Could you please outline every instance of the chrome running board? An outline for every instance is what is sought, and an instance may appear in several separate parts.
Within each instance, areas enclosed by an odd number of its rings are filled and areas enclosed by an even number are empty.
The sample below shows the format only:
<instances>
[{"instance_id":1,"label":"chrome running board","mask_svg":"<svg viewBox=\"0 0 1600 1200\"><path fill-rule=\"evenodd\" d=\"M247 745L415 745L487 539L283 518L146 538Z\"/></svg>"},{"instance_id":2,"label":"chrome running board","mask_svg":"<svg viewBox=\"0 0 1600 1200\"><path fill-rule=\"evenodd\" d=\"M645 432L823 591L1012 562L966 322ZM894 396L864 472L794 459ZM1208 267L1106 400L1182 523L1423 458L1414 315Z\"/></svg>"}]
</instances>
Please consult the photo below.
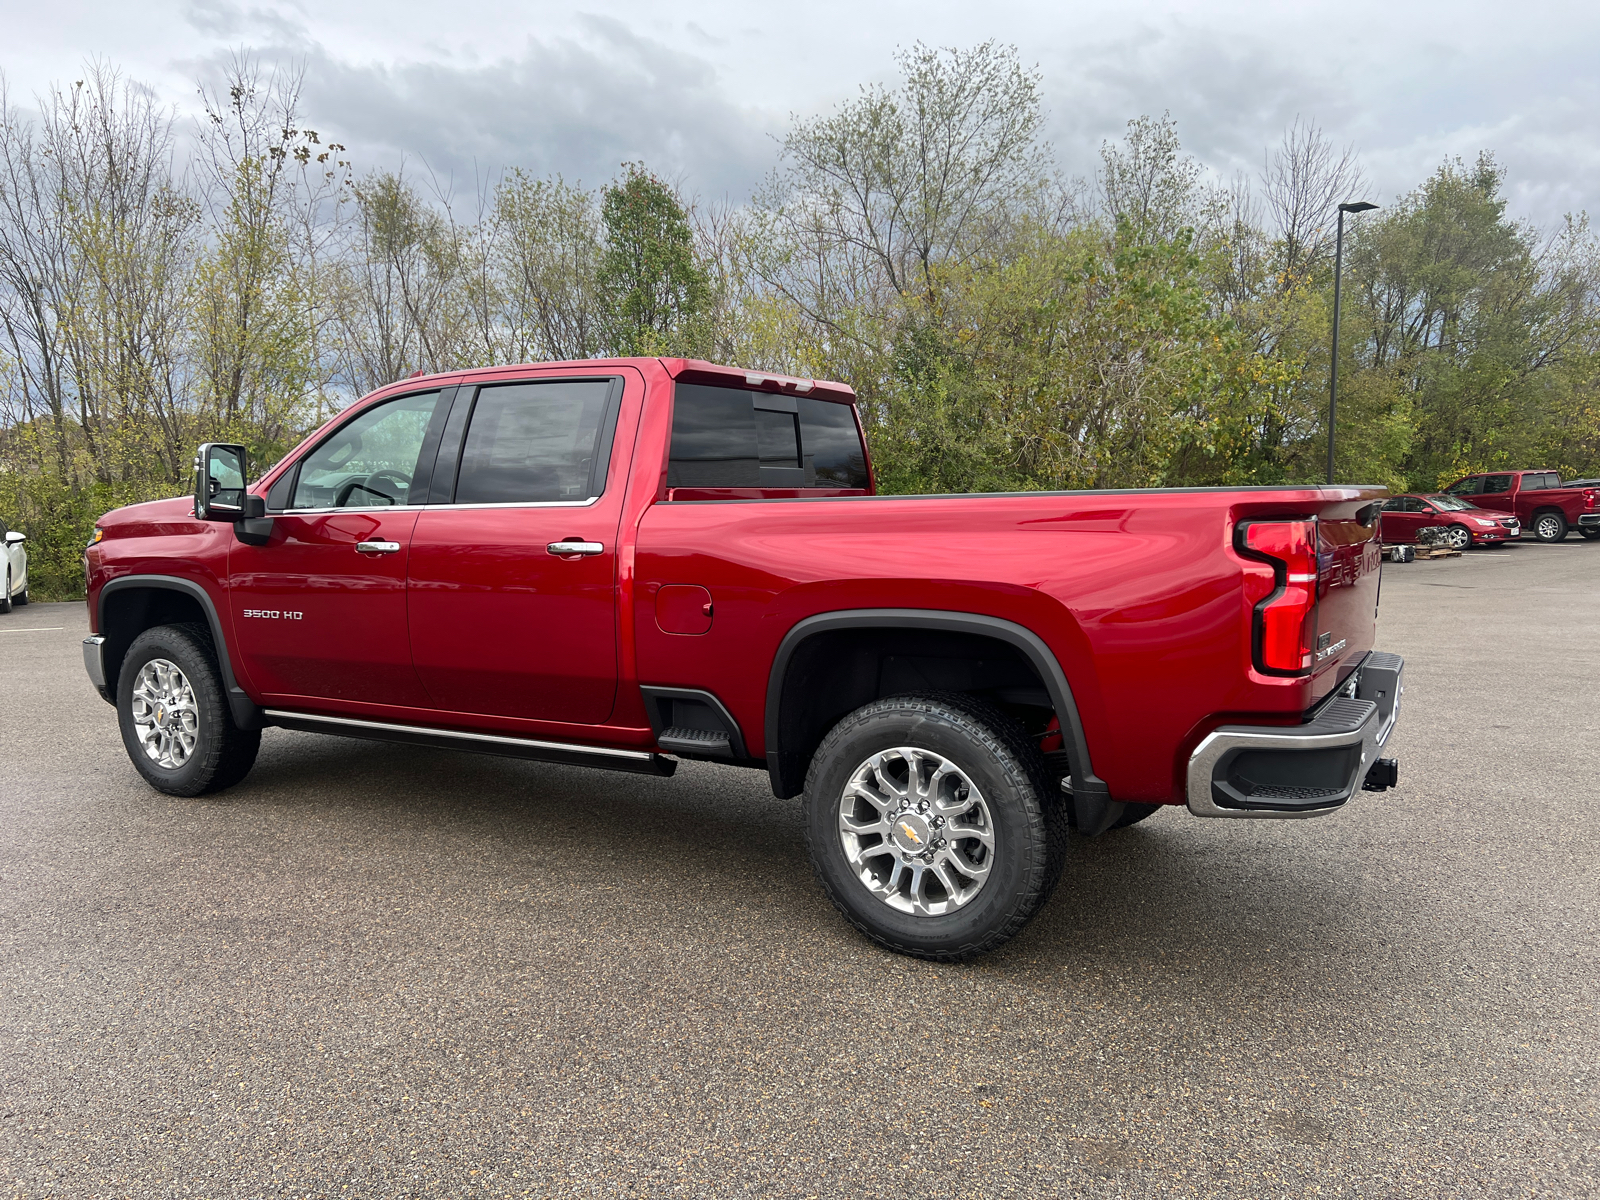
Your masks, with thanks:
<instances>
[{"instance_id":1,"label":"chrome running board","mask_svg":"<svg viewBox=\"0 0 1600 1200\"><path fill-rule=\"evenodd\" d=\"M623 750L432 727L416 726L301 712L267 709L264 714L268 722L279 727L308 732L341 735L365 739L492 754L503 756L659 776L671 776L678 763L654 752Z\"/></svg>"}]
</instances>

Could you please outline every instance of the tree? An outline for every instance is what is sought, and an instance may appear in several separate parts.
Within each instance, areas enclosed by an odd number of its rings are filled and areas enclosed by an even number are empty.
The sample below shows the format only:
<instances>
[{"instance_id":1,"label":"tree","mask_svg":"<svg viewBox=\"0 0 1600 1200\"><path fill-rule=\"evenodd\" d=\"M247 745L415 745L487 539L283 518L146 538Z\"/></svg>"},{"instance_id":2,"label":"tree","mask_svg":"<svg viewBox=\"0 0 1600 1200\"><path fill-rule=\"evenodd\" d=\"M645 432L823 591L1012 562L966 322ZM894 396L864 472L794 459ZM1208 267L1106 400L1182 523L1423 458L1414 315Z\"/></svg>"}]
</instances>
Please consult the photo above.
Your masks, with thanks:
<instances>
[{"instance_id":1,"label":"tree","mask_svg":"<svg viewBox=\"0 0 1600 1200\"><path fill-rule=\"evenodd\" d=\"M625 164L626 175L603 189L600 214L605 238L596 282L606 310L607 339L616 354L654 354L686 351L696 338L695 322L704 312L710 299L708 277L696 260L687 210L670 188L639 164Z\"/></svg>"}]
</instances>

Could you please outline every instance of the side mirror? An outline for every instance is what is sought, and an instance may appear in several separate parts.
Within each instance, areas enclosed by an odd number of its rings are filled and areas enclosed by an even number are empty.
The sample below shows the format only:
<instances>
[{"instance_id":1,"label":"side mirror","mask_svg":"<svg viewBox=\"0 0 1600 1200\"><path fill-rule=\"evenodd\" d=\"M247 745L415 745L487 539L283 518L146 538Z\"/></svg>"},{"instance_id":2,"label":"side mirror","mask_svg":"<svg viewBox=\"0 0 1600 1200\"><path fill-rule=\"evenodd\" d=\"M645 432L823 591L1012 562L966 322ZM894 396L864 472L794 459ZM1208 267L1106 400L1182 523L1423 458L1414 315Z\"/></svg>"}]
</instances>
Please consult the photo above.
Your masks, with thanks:
<instances>
[{"instance_id":1,"label":"side mirror","mask_svg":"<svg viewBox=\"0 0 1600 1200\"><path fill-rule=\"evenodd\" d=\"M27 541L26 535L18 531L8 531L5 536L5 543L8 545L17 545Z\"/></svg>"},{"instance_id":2,"label":"side mirror","mask_svg":"<svg viewBox=\"0 0 1600 1200\"><path fill-rule=\"evenodd\" d=\"M247 457L244 446L230 444L208 443L200 446L196 459L195 514L199 519L235 521L245 517Z\"/></svg>"}]
</instances>

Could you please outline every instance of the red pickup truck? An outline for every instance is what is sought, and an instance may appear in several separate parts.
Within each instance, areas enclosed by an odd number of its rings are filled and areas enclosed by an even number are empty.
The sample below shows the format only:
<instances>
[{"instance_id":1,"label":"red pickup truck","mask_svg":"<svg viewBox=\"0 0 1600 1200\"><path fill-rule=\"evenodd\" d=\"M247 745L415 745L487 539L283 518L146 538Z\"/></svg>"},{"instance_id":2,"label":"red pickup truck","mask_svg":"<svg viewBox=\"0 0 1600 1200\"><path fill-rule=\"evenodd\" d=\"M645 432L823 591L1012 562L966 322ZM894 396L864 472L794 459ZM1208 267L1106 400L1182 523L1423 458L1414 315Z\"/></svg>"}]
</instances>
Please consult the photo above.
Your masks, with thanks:
<instances>
[{"instance_id":1,"label":"red pickup truck","mask_svg":"<svg viewBox=\"0 0 1600 1200\"><path fill-rule=\"evenodd\" d=\"M1563 486L1558 473L1547 470L1476 474L1462 478L1445 489L1446 494L1463 498L1480 509L1494 510L1515 515L1523 528L1532 530L1537 540L1544 542L1558 542L1564 539L1570 529L1575 528L1589 541L1600 537L1600 488Z\"/></svg>"},{"instance_id":2,"label":"red pickup truck","mask_svg":"<svg viewBox=\"0 0 1600 1200\"><path fill-rule=\"evenodd\" d=\"M1010 938L1044 902L1062 869L1067 828L1092 836L1179 804L1204 817L1291 818L1327 813L1396 781L1394 760L1378 758L1398 715L1403 662L1374 648L1382 489L1311 486L939 496L877 496L852 392L844 386L672 359L622 359L481 370L404 381L357 402L250 485L243 447L202 446L195 495L107 513L86 552L89 678L118 711L124 747L147 782L170 795L198 795L242 780L266 725L669 776L683 757L766 770L777 798L801 796L817 876L840 911L870 938L904 953L953 960Z\"/></svg>"}]
</instances>

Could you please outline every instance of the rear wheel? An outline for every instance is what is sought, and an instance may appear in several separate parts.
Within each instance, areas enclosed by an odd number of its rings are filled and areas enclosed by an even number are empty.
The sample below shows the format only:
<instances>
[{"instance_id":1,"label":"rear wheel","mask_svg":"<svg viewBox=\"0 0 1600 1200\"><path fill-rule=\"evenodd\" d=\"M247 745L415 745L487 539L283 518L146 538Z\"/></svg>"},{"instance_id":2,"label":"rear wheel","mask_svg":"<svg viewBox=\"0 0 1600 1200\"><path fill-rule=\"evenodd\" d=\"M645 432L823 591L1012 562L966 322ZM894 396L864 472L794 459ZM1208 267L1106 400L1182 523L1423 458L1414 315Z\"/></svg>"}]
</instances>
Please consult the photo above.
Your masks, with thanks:
<instances>
[{"instance_id":1,"label":"rear wheel","mask_svg":"<svg viewBox=\"0 0 1600 1200\"><path fill-rule=\"evenodd\" d=\"M194 796L222 790L242 780L254 763L260 744L260 731L243 731L232 723L208 631L197 625L168 625L145 631L135 639L124 658L118 683L117 707L121 732L130 759L145 780L158 790L176 796Z\"/></svg>"},{"instance_id":2,"label":"rear wheel","mask_svg":"<svg viewBox=\"0 0 1600 1200\"><path fill-rule=\"evenodd\" d=\"M12 599L15 606L26 606L29 602L29 597L28 588L25 583L23 587Z\"/></svg>"},{"instance_id":3,"label":"rear wheel","mask_svg":"<svg viewBox=\"0 0 1600 1200\"><path fill-rule=\"evenodd\" d=\"M1448 527L1444 540L1451 549L1458 550L1464 550L1472 545L1472 535L1468 529L1460 525L1452 525Z\"/></svg>"},{"instance_id":4,"label":"rear wheel","mask_svg":"<svg viewBox=\"0 0 1600 1200\"><path fill-rule=\"evenodd\" d=\"M1554 511L1536 513L1533 523L1533 528L1536 539L1541 542L1553 543L1562 541L1567 535L1568 525L1564 514Z\"/></svg>"},{"instance_id":5,"label":"rear wheel","mask_svg":"<svg viewBox=\"0 0 1600 1200\"><path fill-rule=\"evenodd\" d=\"M1594 528L1582 527L1579 531L1583 538L1591 541L1600 540L1600 528Z\"/></svg>"},{"instance_id":6,"label":"rear wheel","mask_svg":"<svg viewBox=\"0 0 1600 1200\"><path fill-rule=\"evenodd\" d=\"M1041 756L1018 724L989 705L959 693L891 697L868 704L838 722L811 760L805 795L807 840L816 874L838 910L863 934L889 949L929 959L959 960L993 949L1017 934L1049 897L1062 868L1067 830L1065 814Z\"/></svg>"},{"instance_id":7,"label":"rear wheel","mask_svg":"<svg viewBox=\"0 0 1600 1200\"><path fill-rule=\"evenodd\" d=\"M3 591L0 591L0 615L11 613L12 607L12 578L9 565L5 573Z\"/></svg>"}]
</instances>

